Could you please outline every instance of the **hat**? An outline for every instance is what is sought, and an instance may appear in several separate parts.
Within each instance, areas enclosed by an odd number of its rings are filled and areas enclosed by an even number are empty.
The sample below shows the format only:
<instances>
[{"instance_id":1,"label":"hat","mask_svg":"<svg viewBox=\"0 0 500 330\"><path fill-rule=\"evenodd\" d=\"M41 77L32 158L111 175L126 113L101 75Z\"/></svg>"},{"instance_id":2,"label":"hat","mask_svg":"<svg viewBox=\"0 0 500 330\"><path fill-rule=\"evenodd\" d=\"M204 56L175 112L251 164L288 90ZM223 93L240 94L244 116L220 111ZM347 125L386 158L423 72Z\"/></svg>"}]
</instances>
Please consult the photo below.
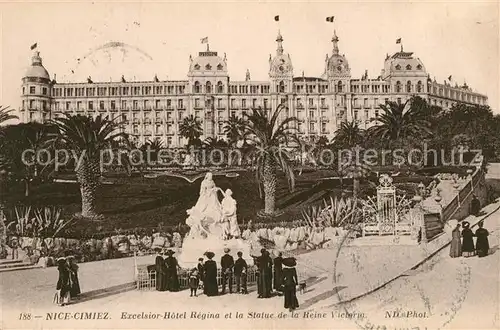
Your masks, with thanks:
<instances>
[{"instance_id":1,"label":"hat","mask_svg":"<svg viewBox=\"0 0 500 330\"><path fill-rule=\"evenodd\" d=\"M237 254L238 256L242 256L244 254L240 251L238 251Z\"/></svg>"},{"instance_id":2,"label":"hat","mask_svg":"<svg viewBox=\"0 0 500 330\"><path fill-rule=\"evenodd\" d=\"M56 259L57 262L61 260L66 260L66 258L64 257L60 257Z\"/></svg>"},{"instance_id":3,"label":"hat","mask_svg":"<svg viewBox=\"0 0 500 330\"><path fill-rule=\"evenodd\" d=\"M197 259L199 260L197 261L203 261L205 259L201 257Z\"/></svg>"},{"instance_id":4,"label":"hat","mask_svg":"<svg viewBox=\"0 0 500 330\"><path fill-rule=\"evenodd\" d=\"M156 252L162 252L162 248L158 247L155 247L154 250Z\"/></svg>"},{"instance_id":5,"label":"hat","mask_svg":"<svg viewBox=\"0 0 500 330\"><path fill-rule=\"evenodd\" d=\"M229 253L230 251L230 249L226 247L225 249L224 247L224 253Z\"/></svg>"},{"instance_id":6,"label":"hat","mask_svg":"<svg viewBox=\"0 0 500 330\"><path fill-rule=\"evenodd\" d=\"M208 259L212 259L215 255L213 252L209 251L205 253L205 254Z\"/></svg>"},{"instance_id":7,"label":"hat","mask_svg":"<svg viewBox=\"0 0 500 330\"><path fill-rule=\"evenodd\" d=\"M468 228L470 225L471 224L467 221L464 221L463 220L462 225L464 228Z\"/></svg>"},{"instance_id":8,"label":"hat","mask_svg":"<svg viewBox=\"0 0 500 330\"><path fill-rule=\"evenodd\" d=\"M295 267L297 265L296 260L294 257L283 258L282 264L287 267Z\"/></svg>"},{"instance_id":9,"label":"hat","mask_svg":"<svg viewBox=\"0 0 500 330\"><path fill-rule=\"evenodd\" d=\"M175 252L173 250L169 249L165 252L166 255L170 255L169 256L174 254Z\"/></svg>"},{"instance_id":10,"label":"hat","mask_svg":"<svg viewBox=\"0 0 500 330\"><path fill-rule=\"evenodd\" d=\"M264 248L263 248L259 251L262 253L263 253L267 250Z\"/></svg>"}]
</instances>

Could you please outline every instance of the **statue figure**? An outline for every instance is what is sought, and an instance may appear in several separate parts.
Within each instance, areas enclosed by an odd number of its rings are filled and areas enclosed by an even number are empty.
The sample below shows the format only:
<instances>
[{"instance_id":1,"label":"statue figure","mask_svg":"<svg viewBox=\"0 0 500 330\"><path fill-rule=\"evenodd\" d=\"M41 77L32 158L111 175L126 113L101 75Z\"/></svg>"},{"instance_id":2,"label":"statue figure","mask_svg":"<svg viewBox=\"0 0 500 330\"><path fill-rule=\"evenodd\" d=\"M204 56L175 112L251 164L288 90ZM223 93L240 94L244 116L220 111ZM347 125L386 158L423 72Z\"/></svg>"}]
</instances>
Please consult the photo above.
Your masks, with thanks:
<instances>
[{"instance_id":1,"label":"statue figure","mask_svg":"<svg viewBox=\"0 0 500 330\"><path fill-rule=\"evenodd\" d=\"M196 205L187 211L189 216L185 223L191 227L189 235L195 237L207 238L209 236L218 235L216 231L221 231L221 223L223 220L222 208L218 198L218 192L222 190L216 186L212 177L212 173L208 172L201 184L200 189L200 194Z\"/></svg>"},{"instance_id":2,"label":"statue figure","mask_svg":"<svg viewBox=\"0 0 500 330\"><path fill-rule=\"evenodd\" d=\"M236 200L232 196L232 191L228 188L224 194L224 197L221 203L222 207L223 217L223 239L239 238L241 234L239 227L237 223L237 217L236 213L237 209L236 204L237 204Z\"/></svg>"}]
</instances>

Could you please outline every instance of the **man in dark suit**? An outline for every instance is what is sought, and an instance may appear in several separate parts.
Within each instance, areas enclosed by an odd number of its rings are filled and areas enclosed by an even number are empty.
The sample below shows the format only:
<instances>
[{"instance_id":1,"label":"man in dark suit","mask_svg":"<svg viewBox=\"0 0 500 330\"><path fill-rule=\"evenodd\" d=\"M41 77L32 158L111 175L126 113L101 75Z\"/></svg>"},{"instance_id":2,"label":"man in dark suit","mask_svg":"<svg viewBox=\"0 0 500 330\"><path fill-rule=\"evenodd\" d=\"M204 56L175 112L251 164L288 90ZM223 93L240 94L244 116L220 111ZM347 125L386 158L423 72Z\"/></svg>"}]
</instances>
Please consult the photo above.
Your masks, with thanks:
<instances>
[{"instance_id":1,"label":"man in dark suit","mask_svg":"<svg viewBox=\"0 0 500 330\"><path fill-rule=\"evenodd\" d=\"M230 249L225 247L224 252L225 253L221 258L221 264L222 286L222 292L220 293L224 294L226 289L226 285L228 284L229 288L229 293L232 293L232 283L233 279L232 277L233 273L234 261L233 256L229 255Z\"/></svg>"},{"instance_id":2,"label":"man in dark suit","mask_svg":"<svg viewBox=\"0 0 500 330\"><path fill-rule=\"evenodd\" d=\"M242 257L242 253L240 250L237 254L239 258L235 261L234 270L234 274L236 282L236 291L239 293L248 294L247 287L247 271L248 267L246 262ZM240 288L241 286L241 290L240 292Z\"/></svg>"}]
</instances>

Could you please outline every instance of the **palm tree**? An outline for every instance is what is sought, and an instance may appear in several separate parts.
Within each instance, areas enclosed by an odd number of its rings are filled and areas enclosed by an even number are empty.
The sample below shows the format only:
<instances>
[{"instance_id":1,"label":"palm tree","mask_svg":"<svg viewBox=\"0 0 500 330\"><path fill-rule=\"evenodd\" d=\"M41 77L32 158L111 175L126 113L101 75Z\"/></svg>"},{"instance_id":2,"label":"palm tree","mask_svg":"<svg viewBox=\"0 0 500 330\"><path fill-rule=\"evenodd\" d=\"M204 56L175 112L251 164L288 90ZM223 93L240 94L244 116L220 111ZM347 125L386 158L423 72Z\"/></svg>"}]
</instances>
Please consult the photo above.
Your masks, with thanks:
<instances>
[{"instance_id":1,"label":"palm tree","mask_svg":"<svg viewBox=\"0 0 500 330\"><path fill-rule=\"evenodd\" d=\"M380 116L371 120L376 121L377 125L370 128L368 132L369 136L376 139L387 142L391 146L402 146L413 138L431 134L430 127L430 123L426 117L426 111L421 107L422 103L414 100L408 100L403 104L399 104L395 102L390 102L378 106L384 111Z\"/></svg>"},{"instance_id":2,"label":"palm tree","mask_svg":"<svg viewBox=\"0 0 500 330\"><path fill-rule=\"evenodd\" d=\"M14 112L14 109L10 109L8 106L4 106L0 105L0 124L2 124L2 123L12 119L17 119L19 118L15 115L14 115L10 113Z\"/></svg>"},{"instance_id":3,"label":"palm tree","mask_svg":"<svg viewBox=\"0 0 500 330\"><path fill-rule=\"evenodd\" d=\"M153 141L149 140L144 144L141 146L141 150L143 153L144 158L147 162L151 161L154 162L158 161L158 155L160 151L164 148L163 143L161 140L157 139L153 140Z\"/></svg>"},{"instance_id":4,"label":"palm tree","mask_svg":"<svg viewBox=\"0 0 500 330\"><path fill-rule=\"evenodd\" d=\"M356 121L350 122L343 122L337 131L334 140L334 145L341 149L348 149L349 155L342 159L337 170L339 172L341 179L341 186L342 184L342 178L345 176L349 176L353 178L353 197L356 198L360 187L360 178L364 176L364 167L354 155L357 154L355 149L364 141L365 131L360 127ZM343 152L341 154L345 156Z\"/></svg>"},{"instance_id":5,"label":"palm tree","mask_svg":"<svg viewBox=\"0 0 500 330\"><path fill-rule=\"evenodd\" d=\"M346 122L342 122L340 128L336 132L333 142L338 148L349 148L349 149L361 144L364 140L365 132L362 128L361 129L356 121Z\"/></svg>"},{"instance_id":6,"label":"palm tree","mask_svg":"<svg viewBox=\"0 0 500 330\"><path fill-rule=\"evenodd\" d=\"M106 150L111 150L115 148L117 143L120 139L126 139L127 135L120 130L121 126L118 122L104 118L100 115L95 118L79 115L73 116L69 114L64 117L58 118L51 121L58 129L58 131L54 138L54 142L61 142L77 157L76 162L75 171L80 187L82 202L82 211L81 216L91 218L98 216L96 209L96 195L100 182L101 171L100 156Z\"/></svg>"},{"instance_id":7,"label":"palm tree","mask_svg":"<svg viewBox=\"0 0 500 330\"><path fill-rule=\"evenodd\" d=\"M246 141L246 131L245 129L246 123L244 119L233 115L226 122L224 126L224 133L228 139L230 146L234 147L238 141L243 141L244 145Z\"/></svg>"},{"instance_id":8,"label":"palm tree","mask_svg":"<svg viewBox=\"0 0 500 330\"><path fill-rule=\"evenodd\" d=\"M248 134L254 137L253 143L250 147L256 167L256 178L259 185L259 191L262 198L262 189L263 187L265 205L264 210L264 215L274 215L276 207L276 190L278 181L277 176L278 169L281 169L284 173L290 189L294 189L295 181L291 158L283 146L296 138L294 133L295 129L291 127L298 119L294 117L289 117L281 121L279 118L282 110L287 108L284 105L280 104L273 113L265 110L260 107L257 109L252 109L252 113L245 115L247 122L245 126Z\"/></svg>"},{"instance_id":9,"label":"palm tree","mask_svg":"<svg viewBox=\"0 0 500 330\"><path fill-rule=\"evenodd\" d=\"M200 122L197 118L192 115L188 116L190 117L185 117L179 127L179 132L181 136L188 139L188 147L192 145L196 144L202 134L202 127Z\"/></svg>"}]
</instances>

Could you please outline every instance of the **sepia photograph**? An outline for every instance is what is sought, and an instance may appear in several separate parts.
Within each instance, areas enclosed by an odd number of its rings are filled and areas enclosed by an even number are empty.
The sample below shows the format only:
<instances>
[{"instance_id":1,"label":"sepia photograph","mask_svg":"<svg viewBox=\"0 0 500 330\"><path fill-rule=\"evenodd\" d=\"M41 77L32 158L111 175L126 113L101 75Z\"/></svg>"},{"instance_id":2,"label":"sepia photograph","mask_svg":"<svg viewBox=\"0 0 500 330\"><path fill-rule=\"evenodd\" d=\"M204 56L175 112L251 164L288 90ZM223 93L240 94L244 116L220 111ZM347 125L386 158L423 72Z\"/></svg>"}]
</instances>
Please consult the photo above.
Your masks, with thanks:
<instances>
[{"instance_id":1,"label":"sepia photograph","mask_svg":"<svg viewBox=\"0 0 500 330\"><path fill-rule=\"evenodd\" d=\"M500 329L500 192L499 1L321 1L94 1L0 1L0 329Z\"/></svg>"}]
</instances>

